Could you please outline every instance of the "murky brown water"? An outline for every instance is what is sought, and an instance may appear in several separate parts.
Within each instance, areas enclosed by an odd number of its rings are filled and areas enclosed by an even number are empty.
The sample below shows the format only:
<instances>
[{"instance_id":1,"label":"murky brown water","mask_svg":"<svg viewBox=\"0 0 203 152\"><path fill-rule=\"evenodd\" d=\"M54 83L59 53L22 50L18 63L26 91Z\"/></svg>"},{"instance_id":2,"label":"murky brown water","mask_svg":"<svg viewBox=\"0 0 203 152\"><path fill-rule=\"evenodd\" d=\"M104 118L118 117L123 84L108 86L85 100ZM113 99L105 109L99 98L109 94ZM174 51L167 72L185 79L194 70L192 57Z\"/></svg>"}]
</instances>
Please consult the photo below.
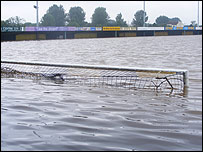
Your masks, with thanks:
<instances>
[{"instance_id":1,"label":"murky brown water","mask_svg":"<svg viewBox=\"0 0 203 152\"><path fill-rule=\"evenodd\" d=\"M66 84L58 84L48 81L36 81L25 79L1 78L1 146L2 150L202 150L202 36L180 36L146 37L122 38L88 39L58 40L37 41L1 42L1 60L43 62L52 63L81 64L123 66L151 68L189 69L189 88L187 97L183 97L179 96L171 97L151 91L133 91L111 88L104 88L80 86L69 86Z\"/></svg>"}]
</instances>

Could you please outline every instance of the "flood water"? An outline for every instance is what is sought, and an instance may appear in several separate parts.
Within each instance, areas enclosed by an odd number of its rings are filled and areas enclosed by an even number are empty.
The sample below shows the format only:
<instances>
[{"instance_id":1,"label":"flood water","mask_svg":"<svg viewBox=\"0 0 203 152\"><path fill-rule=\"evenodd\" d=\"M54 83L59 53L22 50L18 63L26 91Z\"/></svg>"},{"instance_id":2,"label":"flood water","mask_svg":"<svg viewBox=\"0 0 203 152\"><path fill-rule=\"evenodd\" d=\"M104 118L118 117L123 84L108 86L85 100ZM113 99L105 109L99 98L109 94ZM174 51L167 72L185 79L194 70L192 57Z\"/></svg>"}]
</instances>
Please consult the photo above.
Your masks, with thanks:
<instances>
[{"instance_id":1,"label":"flood water","mask_svg":"<svg viewBox=\"0 0 203 152\"><path fill-rule=\"evenodd\" d=\"M202 35L192 35L190 36L170 36L115 38L82 39L60 40L28 41L8 42L1 42L1 60L12 61L23 61L74 64L121 66L152 68L185 69L189 70L189 86L187 96L167 96L163 94L152 91L116 89L112 88L99 87L77 86L65 84L59 84L49 81L42 80L36 81L28 79L6 78L1 78L1 149L6 150L109 150L187 150L202 150Z\"/></svg>"}]
</instances>

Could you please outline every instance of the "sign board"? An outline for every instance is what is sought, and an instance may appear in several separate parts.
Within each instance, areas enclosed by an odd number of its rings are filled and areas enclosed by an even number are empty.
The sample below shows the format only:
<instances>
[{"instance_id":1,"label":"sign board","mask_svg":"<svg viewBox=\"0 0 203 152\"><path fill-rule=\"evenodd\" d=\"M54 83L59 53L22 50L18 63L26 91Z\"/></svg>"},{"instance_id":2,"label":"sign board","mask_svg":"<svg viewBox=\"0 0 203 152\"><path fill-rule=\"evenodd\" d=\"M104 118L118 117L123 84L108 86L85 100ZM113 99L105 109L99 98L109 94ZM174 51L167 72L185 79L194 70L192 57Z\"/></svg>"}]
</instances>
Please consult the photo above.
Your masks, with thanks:
<instances>
[{"instance_id":1,"label":"sign board","mask_svg":"<svg viewBox=\"0 0 203 152\"><path fill-rule=\"evenodd\" d=\"M123 31L127 31L136 30L136 27L120 27L120 30Z\"/></svg>"},{"instance_id":2,"label":"sign board","mask_svg":"<svg viewBox=\"0 0 203 152\"><path fill-rule=\"evenodd\" d=\"M76 27L76 31L90 31L90 27Z\"/></svg>"},{"instance_id":3,"label":"sign board","mask_svg":"<svg viewBox=\"0 0 203 152\"><path fill-rule=\"evenodd\" d=\"M103 31L120 31L120 27L103 27Z\"/></svg>"},{"instance_id":4,"label":"sign board","mask_svg":"<svg viewBox=\"0 0 203 152\"><path fill-rule=\"evenodd\" d=\"M165 27L165 30L195 30L197 28L195 27Z\"/></svg>"},{"instance_id":5,"label":"sign board","mask_svg":"<svg viewBox=\"0 0 203 152\"><path fill-rule=\"evenodd\" d=\"M96 31L96 27L90 27L90 31Z\"/></svg>"},{"instance_id":6,"label":"sign board","mask_svg":"<svg viewBox=\"0 0 203 152\"><path fill-rule=\"evenodd\" d=\"M25 31L76 31L76 27L25 27Z\"/></svg>"},{"instance_id":7,"label":"sign board","mask_svg":"<svg viewBox=\"0 0 203 152\"><path fill-rule=\"evenodd\" d=\"M196 30L202 30L202 27L196 27Z\"/></svg>"},{"instance_id":8,"label":"sign board","mask_svg":"<svg viewBox=\"0 0 203 152\"><path fill-rule=\"evenodd\" d=\"M96 31L102 31L102 27L96 27Z\"/></svg>"},{"instance_id":9,"label":"sign board","mask_svg":"<svg viewBox=\"0 0 203 152\"><path fill-rule=\"evenodd\" d=\"M15 32L22 31L22 27L1 27L1 32Z\"/></svg>"},{"instance_id":10,"label":"sign board","mask_svg":"<svg viewBox=\"0 0 203 152\"><path fill-rule=\"evenodd\" d=\"M164 27L137 27L137 30L164 30Z\"/></svg>"}]
</instances>

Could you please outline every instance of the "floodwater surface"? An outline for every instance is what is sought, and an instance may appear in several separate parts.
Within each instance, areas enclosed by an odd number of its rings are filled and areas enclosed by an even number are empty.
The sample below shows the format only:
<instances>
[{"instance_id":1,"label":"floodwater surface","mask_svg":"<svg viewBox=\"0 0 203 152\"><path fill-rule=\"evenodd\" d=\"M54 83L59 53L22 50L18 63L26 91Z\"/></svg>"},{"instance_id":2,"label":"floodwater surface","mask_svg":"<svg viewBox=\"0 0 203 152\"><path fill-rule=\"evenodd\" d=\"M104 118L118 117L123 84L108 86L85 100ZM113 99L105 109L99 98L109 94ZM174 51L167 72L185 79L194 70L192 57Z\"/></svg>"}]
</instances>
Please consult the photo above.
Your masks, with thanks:
<instances>
[{"instance_id":1,"label":"floodwater surface","mask_svg":"<svg viewBox=\"0 0 203 152\"><path fill-rule=\"evenodd\" d=\"M93 87L69 85L65 83L60 84L45 80L37 80L10 78L1 78L1 149L6 150L106 150L198 150L202 150L202 36L198 35L190 36L171 36L116 38L56 40L32 41L1 42L1 60L12 61L23 61L72 64L105 65L110 66L121 66L151 68L186 69L189 71L189 86L187 96L167 96L164 94L149 90L130 90L102 87Z\"/></svg>"}]
</instances>

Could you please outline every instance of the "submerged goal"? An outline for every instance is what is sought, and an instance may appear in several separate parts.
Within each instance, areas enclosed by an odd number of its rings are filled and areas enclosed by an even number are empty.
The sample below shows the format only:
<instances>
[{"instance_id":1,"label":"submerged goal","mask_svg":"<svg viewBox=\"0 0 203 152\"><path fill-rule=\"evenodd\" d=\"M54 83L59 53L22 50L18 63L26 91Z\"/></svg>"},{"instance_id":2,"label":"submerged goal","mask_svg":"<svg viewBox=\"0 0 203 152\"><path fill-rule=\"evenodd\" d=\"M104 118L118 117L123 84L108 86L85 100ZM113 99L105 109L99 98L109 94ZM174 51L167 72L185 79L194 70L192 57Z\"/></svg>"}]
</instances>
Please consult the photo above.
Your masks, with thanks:
<instances>
[{"instance_id":1,"label":"submerged goal","mask_svg":"<svg viewBox=\"0 0 203 152\"><path fill-rule=\"evenodd\" d=\"M188 71L186 70L161 69L155 68L142 68L126 67L106 66L92 65L58 64L39 63L27 62L1 61L1 77L31 78L32 79L51 79L57 81L61 81L64 83L70 83L83 85L100 86L106 86L122 88L133 89L142 89L165 90L169 90L172 92L184 93L185 88L189 87L188 78ZM54 77L58 75L60 77Z\"/></svg>"}]
</instances>

